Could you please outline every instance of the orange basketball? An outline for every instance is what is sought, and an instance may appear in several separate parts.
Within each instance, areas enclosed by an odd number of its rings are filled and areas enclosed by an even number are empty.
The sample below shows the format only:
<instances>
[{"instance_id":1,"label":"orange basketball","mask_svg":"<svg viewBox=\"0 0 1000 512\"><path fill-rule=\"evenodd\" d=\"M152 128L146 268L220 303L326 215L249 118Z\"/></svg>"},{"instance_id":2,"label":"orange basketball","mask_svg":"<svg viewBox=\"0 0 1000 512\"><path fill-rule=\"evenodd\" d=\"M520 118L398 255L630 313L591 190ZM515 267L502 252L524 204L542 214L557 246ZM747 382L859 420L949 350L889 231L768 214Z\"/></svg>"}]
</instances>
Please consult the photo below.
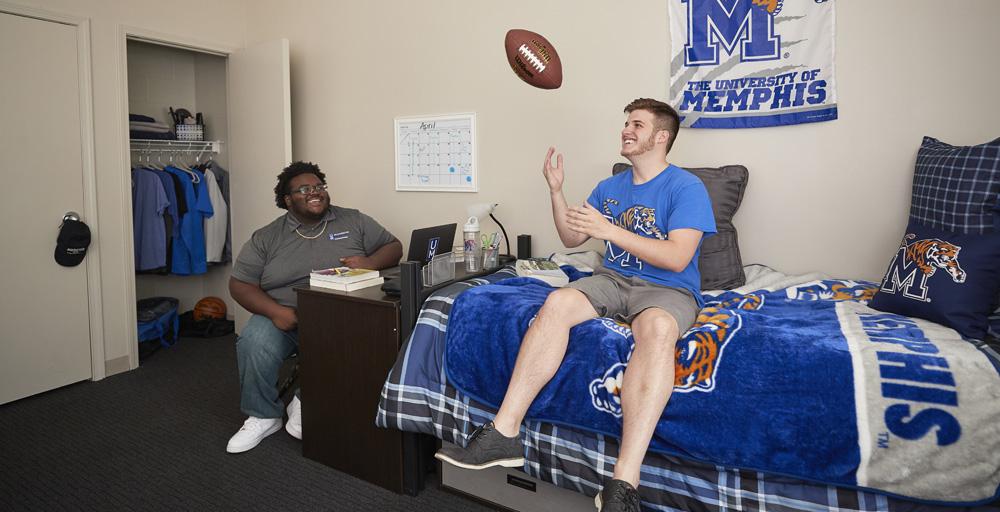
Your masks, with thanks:
<instances>
[{"instance_id":1,"label":"orange basketball","mask_svg":"<svg viewBox=\"0 0 1000 512\"><path fill-rule=\"evenodd\" d=\"M201 299L196 304L193 311L193 318L198 321L209 319L224 319L226 316L227 308L225 303L221 298L210 296Z\"/></svg>"}]
</instances>

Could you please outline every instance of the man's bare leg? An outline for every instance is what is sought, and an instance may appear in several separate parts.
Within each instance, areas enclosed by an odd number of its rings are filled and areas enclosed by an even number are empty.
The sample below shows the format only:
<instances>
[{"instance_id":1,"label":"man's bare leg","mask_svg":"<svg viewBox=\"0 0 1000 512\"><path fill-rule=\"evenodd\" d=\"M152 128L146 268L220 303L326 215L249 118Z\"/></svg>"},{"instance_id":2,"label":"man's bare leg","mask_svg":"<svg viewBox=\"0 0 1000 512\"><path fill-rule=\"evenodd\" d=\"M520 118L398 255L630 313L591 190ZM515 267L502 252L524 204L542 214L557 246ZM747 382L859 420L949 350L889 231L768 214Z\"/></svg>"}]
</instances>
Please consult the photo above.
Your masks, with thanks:
<instances>
[{"instance_id":1,"label":"man's bare leg","mask_svg":"<svg viewBox=\"0 0 1000 512\"><path fill-rule=\"evenodd\" d=\"M678 337L678 326L674 317L660 308L649 308L640 313L632 322L632 326L635 348L624 375L621 394L623 417L623 427L622 440L613 478L625 481L638 489L641 465L653 433L672 392L674 380L675 348Z\"/></svg>"},{"instance_id":2,"label":"man's bare leg","mask_svg":"<svg viewBox=\"0 0 1000 512\"><path fill-rule=\"evenodd\" d=\"M599 316L583 292L570 288L562 288L551 293L523 338L512 375L505 396L494 421L495 428L506 437L518 436L521 423L529 407L539 392L556 373L566 353L570 329L581 322Z\"/></svg>"}]
</instances>

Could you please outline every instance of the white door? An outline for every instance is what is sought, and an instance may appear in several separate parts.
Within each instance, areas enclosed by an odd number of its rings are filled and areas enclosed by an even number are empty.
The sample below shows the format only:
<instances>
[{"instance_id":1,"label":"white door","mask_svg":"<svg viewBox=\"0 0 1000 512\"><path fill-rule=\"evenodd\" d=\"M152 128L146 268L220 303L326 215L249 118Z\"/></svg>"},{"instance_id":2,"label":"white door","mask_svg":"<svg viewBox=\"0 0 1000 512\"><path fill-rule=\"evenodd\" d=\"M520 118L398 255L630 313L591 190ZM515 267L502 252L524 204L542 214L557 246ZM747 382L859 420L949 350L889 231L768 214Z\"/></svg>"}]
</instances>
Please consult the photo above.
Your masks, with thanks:
<instances>
[{"instance_id":1,"label":"white door","mask_svg":"<svg viewBox=\"0 0 1000 512\"><path fill-rule=\"evenodd\" d=\"M0 189L0 236L4 246L0 253L0 266L3 270L3 291L0 295L0 403L5 403L92 377L91 345L86 264L68 268L57 265L53 257L59 225L66 211L85 212L81 103L77 27L0 12L0 169L4 185ZM93 226L96 219L80 219Z\"/></svg>"},{"instance_id":2,"label":"white door","mask_svg":"<svg viewBox=\"0 0 1000 512\"><path fill-rule=\"evenodd\" d=\"M231 148L231 193L232 244L234 258L253 232L269 223L280 213L273 205L273 191L278 173L291 162L291 109L288 41L283 39L254 46L232 53L229 58L229 117ZM238 333L249 317L249 313L238 307L235 313L236 327Z\"/></svg>"}]
</instances>

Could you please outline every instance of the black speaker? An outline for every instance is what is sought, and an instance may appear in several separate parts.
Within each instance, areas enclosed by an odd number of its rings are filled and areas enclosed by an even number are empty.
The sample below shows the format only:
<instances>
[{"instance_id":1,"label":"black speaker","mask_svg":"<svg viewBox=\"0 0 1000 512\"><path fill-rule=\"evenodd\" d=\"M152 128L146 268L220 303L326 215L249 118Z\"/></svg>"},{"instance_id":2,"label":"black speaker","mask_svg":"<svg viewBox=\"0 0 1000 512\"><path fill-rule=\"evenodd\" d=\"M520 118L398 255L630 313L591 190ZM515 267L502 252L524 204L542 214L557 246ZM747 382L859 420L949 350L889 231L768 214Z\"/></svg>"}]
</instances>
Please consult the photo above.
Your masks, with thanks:
<instances>
[{"instance_id":1,"label":"black speaker","mask_svg":"<svg viewBox=\"0 0 1000 512\"><path fill-rule=\"evenodd\" d=\"M531 235L518 235L517 240L517 259L527 259L531 257Z\"/></svg>"}]
</instances>

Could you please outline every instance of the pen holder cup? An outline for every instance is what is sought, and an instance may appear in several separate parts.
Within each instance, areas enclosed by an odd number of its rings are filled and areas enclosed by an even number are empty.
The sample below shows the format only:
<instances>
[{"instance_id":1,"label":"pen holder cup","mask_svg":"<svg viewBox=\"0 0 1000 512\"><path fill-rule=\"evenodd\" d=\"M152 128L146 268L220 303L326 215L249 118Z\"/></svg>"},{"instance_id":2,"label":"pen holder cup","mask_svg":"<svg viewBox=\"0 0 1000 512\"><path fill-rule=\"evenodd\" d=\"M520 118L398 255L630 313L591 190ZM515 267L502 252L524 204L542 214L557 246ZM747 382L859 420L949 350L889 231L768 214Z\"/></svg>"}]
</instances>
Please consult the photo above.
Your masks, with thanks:
<instances>
[{"instance_id":1,"label":"pen holder cup","mask_svg":"<svg viewBox=\"0 0 1000 512\"><path fill-rule=\"evenodd\" d=\"M487 249L483 251L483 269L490 269L494 268L498 266L498 259L499 251L498 247L493 249Z\"/></svg>"},{"instance_id":2,"label":"pen holder cup","mask_svg":"<svg viewBox=\"0 0 1000 512\"><path fill-rule=\"evenodd\" d=\"M440 254L433 257L429 263L422 268L422 279L424 286L433 286L454 279L455 273L455 265L452 259L452 253L448 253Z\"/></svg>"}]
</instances>

